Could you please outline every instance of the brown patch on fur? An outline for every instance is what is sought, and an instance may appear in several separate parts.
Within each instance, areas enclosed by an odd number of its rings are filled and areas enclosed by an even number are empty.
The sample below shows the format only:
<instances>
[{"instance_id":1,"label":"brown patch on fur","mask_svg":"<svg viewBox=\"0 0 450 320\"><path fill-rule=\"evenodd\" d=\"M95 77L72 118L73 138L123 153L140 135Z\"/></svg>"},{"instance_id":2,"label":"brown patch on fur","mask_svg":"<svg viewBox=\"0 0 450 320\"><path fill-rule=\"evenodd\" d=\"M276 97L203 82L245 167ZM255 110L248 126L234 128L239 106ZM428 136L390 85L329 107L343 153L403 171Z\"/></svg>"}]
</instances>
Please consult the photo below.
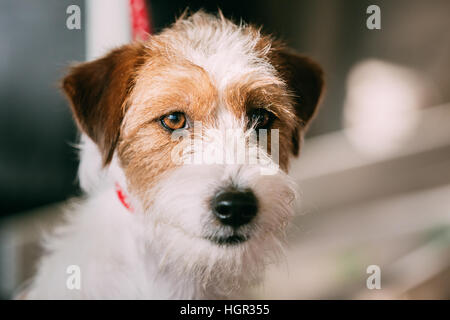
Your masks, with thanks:
<instances>
[{"instance_id":1,"label":"brown patch on fur","mask_svg":"<svg viewBox=\"0 0 450 320\"><path fill-rule=\"evenodd\" d=\"M127 103L126 99L133 85L135 72L144 61L145 51L142 44L137 43L118 48L102 58L91 62L81 64L72 68L69 73L63 80L63 88L71 103L72 110L79 128L87 134L98 145L103 157L104 166L110 162L120 134L120 127Z\"/></svg>"},{"instance_id":2,"label":"brown patch on fur","mask_svg":"<svg viewBox=\"0 0 450 320\"><path fill-rule=\"evenodd\" d=\"M279 129L279 161L280 167L287 172L289 161L289 155L292 148L292 137L297 122L295 110L292 99L282 82L277 78L252 81L247 78L244 78L240 81L232 84L227 87L224 94L227 108L238 118L244 117L249 122L249 116L252 110L263 108L273 113L276 117L267 133L267 151L271 155L271 136L270 129Z\"/></svg>"},{"instance_id":3,"label":"brown patch on fur","mask_svg":"<svg viewBox=\"0 0 450 320\"><path fill-rule=\"evenodd\" d=\"M153 46L152 57L141 69L136 80L136 84L130 97L130 105L122 126L122 132L118 146L118 155L129 182L130 191L136 193L145 201L150 200L144 194L157 180L159 176L177 165L172 159L171 152L180 140L171 141L171 133L164 128L159 121L162 116L176 111L185 113L189 125L193 126L195 120L207 125L213 123L218 96L216 88L212 84L206 72L201 68L179 57L170 57L160 54Z\"/></svg>"},{"instance_id":4,"label":"brown patch on fur","mask_svg":"<svg viewBox=\"0 0 450 320\"><path fill-rule=\"evenodd\" d=\"M298 155L302 139L305 131L317 112L317 108L322 94L324 85L323 72L319 65L309 58L302 56L288 49L278 42L274 42L269 53L269 59L287 85L289 90L293 93L293 99L295 103L295 108L298 118L298 122L292 137L293 141L293 154Z\"/></svg>"},{"instance_id":5,"label":"brown patch on fur","mask_svg":"<svg viewBox=\"0 0 450 320\"><path fill-rule=\"evenodd\" d=\"M275 121L273 128L282 123L283 125L279 127L280 133L280 164L282 168L287 167L288 159L285 147L289 148L295 156L299 153L303 136L317 111L324 85L323 72L319 65L309 58L302 56L287 48L283 43L273 40L271 36L260 34L260 28L250 25L242 31L254 37L260 37L254 49L263 58L268 59L277 71L273 78L263 79L251 82L248 77L228 88L228 105L231 111L237 116L241 115L247 109L253 105L266 108L274 113L282 121ZM295 125L290 126L295 117ZM283 140L289 138L290 144ZM286 86L278 84L283 81Z\"/></svg>"}]
</instances>

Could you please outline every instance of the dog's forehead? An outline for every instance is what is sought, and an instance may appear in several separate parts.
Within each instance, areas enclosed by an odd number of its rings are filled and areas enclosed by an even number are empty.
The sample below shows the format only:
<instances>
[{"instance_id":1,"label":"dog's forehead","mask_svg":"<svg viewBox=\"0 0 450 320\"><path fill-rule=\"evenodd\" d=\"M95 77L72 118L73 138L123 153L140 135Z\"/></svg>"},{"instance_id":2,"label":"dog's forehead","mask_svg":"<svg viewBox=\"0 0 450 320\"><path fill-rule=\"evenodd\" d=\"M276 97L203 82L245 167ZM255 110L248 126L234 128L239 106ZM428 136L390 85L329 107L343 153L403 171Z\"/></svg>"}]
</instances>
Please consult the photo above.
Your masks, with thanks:
<instances>
[{"instance_id":1,"label":"dog's forehead","mask_svg":"<svg viewBox=\"0 0 450 320\"><path fill-rule=\"evenodd\" d=\"M187 111L197 120L202 120L213 115L218 114L217 109L227 109L237 118L242 118L246 109L245 100L250 96L257 96L258 89L269 87L283 89L283 83L278 77L272 65L257 53L246 48L244 43L231 47L226 50L215 39L209 47L193 46L177 48L168 55L158 50L156 54L150 54L148 60L140 70L136 79L132 94L132 104L146 109L147 114L156 116L175 111ZM160 43L156 45L171 47L170 43ZM211 45L219 46L213 50Z\"/></svg>"},{"instance_id":2,"label":"dog's forehead","mask_svg":"<svg viewBox=\"0 0 450 320\"><path fill-rule=\"evenodd\" d=\"M271 39L260 35L259 30L249 26L244 27L235 25L229 21L217 19L210 20L204 16L197 16L189 22L182 20L160 34L152 38L146 46L149 51L147 61L139 71L132 95L132 101L133 105L152 106L147 110L151 114L159 114L172 111L180 104L187 108L191 107L193 114L207 116L220 106L227 108L239 118L245 111L243 98L258 87L271 86L283 87L283 83L267 56L271 46Z\"/></svg>"},{"instance_id":3,"label":"dog's forehead","mask_svg":"<svg viewBox=\"0 0 450 320\"><path fill-rule=\"evenodd\" d=\"M265 77L273 77L276 73L274 68L268 60L267 55L271 48L272 42L271 38L260 34L260 30L252 26L238 25L222 17L216 18L207 15L197 14L186 20L181 19L170 28L161 33L159 39L168 46L175 49L177 53L206 71L211 77L219 90L223 90L228 84L245 75L251 75Z\"/></svg>"},{"instance_id":4,"label":"dog's forehead","mask_svg":"<svg viewBox=\"0 0 450 320\"><path fill-rule=\"evenodd\" d=\"M186 111L198 118L208 115L217 103L218 97L218 91L211 81L208 74L201 68L181 59L175 61L162 57L152 57L145 66L142 67L136 80L131 97L132 104L136 109L144 111L150 116L160 116L170 112L181 111Z\"/></svg>"},{"instance_id":5,"label":"dog's forehead","mask_svg":"<svg viewBox=\"0 0 450 320\"><path fill-rule=\"evenodd\" d=\"M258 79L272 79L276 78L276 72L274 68L270 63L260 52L255 49L256 41L250 37L243 37L237 38L235 43L222 43L221 38L217 39L216 38L209 40L211 41L206 48L187 46L181 49L183 56L189 61L205 70L220 93L227 88L236 84Z\"/></svg>"}]
</instances>

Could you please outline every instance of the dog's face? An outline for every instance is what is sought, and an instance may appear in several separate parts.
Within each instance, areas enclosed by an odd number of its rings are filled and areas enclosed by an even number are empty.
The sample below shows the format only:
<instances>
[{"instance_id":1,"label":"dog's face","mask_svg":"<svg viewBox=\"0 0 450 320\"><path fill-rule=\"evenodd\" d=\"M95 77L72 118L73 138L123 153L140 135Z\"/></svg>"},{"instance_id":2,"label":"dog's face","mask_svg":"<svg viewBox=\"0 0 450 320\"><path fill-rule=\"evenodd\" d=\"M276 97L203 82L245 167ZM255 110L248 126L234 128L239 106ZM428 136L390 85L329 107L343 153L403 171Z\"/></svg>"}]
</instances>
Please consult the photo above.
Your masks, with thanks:
<instances>
[{"instance_id":1,"label":"dog's face","mask_svg":"<svg viewBox=\"0 0 450 320\"><path fill-rule=\"evenodd\" d=\"M290 156L298 154L302 135L314 114L322 89L321 69L309 60L293 53L263 36L254 27L239 27L227 20L198 13L186 19L180 19L174 26L151 38L148 42L128 45L115 50L103 58L74 67L63 83L79 126L98 146L106 168L115 157L126 178L127 189L144 215L154 247L161 257L161 266L219 281L236 284L232 280L252 279L279 242L291 215L295 190L286 173ZM234 157L237 145L244 146L246 151L241 161ZM249 162L251 152L261 161ZM267 140L268 148L263 149L260 142Z\"/></svg>"}]
</instances>

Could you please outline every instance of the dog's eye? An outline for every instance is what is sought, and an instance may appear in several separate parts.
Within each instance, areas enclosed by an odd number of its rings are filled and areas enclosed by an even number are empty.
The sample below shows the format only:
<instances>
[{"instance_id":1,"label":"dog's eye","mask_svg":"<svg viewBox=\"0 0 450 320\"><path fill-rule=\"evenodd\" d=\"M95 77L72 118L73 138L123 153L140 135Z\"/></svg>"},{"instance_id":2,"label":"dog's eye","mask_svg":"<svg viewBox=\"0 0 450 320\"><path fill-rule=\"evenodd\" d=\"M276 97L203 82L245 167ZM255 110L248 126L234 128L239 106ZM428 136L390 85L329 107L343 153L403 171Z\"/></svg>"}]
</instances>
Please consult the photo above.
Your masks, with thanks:
<instances>
[{"instance_id":1,"label":"dog's eye","mask_svg":"<svg viewBox=\"0 0 450 320\"><path fill-rule=\"evenodd\" d=\"M275 117L274 114L262 108L259 108L254 110L250 113L249 118L251 125L253 125L255 129L264 129L268 128L271 124Z\"/></svg>"},{"instance_id":2,"label":"dog's eye","mask_svg":"<svg viewBox=\"0 0 450 320\"><path fill-rule=\"evenodd\" d=\"M165 128L170 131L172 131L185 128L187 123L185 114L181 112L175 112L161 117L160 121L164 128Z\"/></svg>"}]
</instances>

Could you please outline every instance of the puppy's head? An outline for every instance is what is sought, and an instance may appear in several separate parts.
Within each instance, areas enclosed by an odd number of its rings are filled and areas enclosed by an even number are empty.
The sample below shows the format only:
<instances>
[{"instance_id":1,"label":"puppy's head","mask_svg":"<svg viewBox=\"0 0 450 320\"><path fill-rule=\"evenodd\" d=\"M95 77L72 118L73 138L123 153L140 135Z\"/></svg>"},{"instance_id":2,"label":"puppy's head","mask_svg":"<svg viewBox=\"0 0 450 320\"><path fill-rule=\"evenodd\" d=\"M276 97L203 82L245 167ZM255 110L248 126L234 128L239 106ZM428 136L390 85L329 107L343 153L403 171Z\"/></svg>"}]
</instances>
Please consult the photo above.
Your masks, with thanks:
<instances>
[{"instance_id":1,"label":"puppy's head","mask_svg":"<svg viewBox=\"0 0 450 320\"><path fill-rule=\"evenodd\" d=\"M195 276L207 283L214 279L217 288L224 290L237 286L240 281L254 279L278 246L286 224L291 216L295 190L286 174L290 157L298 155L303 134L315 113L323 85L322 72L314 62L287 49L251 26L238 26L222 17L198 13L187 18L179 19L172 27L153 37L146 43L137 43L116 49L101 59L74 67L64 80L63 85L79 127L97 146L105 169L115 159L126 181L126 187L147 224L151 245L161 262L161 268ZM238 146L243 146L244 153L239 156ZM250 154L256 155L252 162Z\"/></svg>"}]
</instances>

